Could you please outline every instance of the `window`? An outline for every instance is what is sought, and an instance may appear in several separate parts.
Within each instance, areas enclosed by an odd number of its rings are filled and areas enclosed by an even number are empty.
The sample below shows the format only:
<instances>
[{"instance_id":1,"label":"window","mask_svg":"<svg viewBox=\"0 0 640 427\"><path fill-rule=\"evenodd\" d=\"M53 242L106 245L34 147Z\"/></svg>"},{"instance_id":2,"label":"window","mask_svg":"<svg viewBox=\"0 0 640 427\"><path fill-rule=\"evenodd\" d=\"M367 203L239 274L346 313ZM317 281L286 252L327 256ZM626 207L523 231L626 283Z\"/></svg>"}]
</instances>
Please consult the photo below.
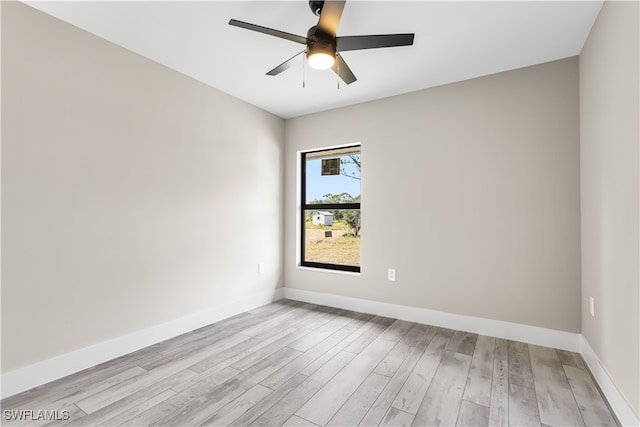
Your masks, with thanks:
<instances>
[{"instance_id":1,"label":"window","mask_svg":"<svg viewBox=\"0 0 640 427\"><path fill-rule=\"evenodd\" d=\"M359 145L301 153L301 160L301 266L360 272L361 210L360 204L361 154Z\"/></svg>"}]
</instances>

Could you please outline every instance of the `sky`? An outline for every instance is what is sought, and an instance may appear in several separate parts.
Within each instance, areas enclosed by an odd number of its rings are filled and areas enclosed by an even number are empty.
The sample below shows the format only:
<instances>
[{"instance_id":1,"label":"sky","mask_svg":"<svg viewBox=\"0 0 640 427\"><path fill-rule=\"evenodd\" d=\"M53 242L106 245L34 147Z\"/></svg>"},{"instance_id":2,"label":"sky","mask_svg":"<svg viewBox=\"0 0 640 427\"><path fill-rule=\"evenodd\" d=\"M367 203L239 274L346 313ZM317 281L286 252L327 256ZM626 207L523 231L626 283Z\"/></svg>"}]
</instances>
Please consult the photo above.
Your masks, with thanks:
<instances>
[{"instance_id":1,"label":"sky","mask_svg":"<svg viewBox=\"0 0 640 427\"><path fill-rule=\"evenodd\" d=\"M345 192L349 193L353 197L360 195L360 180L341 175L321 176L321 159L315 159L313 160L308 160L306 166L307 202L321 199L324 195L329 193L334 194ZM357 168L352 165L347 165L347 173L356 172Z\"/></svg>"}]
</instances>

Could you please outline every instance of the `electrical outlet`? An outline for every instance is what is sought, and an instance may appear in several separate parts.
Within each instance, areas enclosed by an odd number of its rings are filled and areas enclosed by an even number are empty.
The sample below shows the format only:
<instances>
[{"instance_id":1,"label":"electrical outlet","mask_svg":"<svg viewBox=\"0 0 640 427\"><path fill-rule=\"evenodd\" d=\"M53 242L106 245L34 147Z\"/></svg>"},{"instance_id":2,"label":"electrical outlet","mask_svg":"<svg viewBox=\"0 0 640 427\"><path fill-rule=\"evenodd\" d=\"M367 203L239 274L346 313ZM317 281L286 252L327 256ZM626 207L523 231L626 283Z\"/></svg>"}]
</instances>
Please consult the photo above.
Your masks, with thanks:
<instances>
[{"instance_id":1,"label":"electrical outlet","mask_svg":"<svg viewBox=\"0 0 640 427\"><path fill-rule=\"evenodd\" d=\"M388 269L388 280L391 281L395 281L396 279L396 270L394 269Z\"/></svg>"},{"instance_id":2,"label":"electrical outlet","mask_svg":"<svg viewBox=\"0 0 640 427\"><path fill-rule=\"evenodd\" d=\"M594 299L591 295L590 300L590 313L592 317L595 317L595 304Z\"/></svg>"},{"instance_id":3,"label":"electrical outlet","mask_svg":"<svg viewBox=\"0 0 640 427\"><path fill-rule=\"evenodd\" d=\"M262 263L258 263L258 274L260 275L264 274L264 268L265 270L264 263L260 262Z\"/></svg>"}]
</instances>

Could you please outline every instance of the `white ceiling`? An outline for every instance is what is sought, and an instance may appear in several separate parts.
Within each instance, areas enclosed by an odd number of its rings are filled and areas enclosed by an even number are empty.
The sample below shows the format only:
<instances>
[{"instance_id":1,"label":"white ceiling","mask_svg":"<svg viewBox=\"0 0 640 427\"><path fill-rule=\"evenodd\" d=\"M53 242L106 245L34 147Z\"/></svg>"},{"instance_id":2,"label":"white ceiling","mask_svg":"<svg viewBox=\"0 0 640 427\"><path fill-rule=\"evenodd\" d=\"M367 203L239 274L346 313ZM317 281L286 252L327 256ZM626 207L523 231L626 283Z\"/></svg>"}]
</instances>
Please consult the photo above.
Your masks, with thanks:
<instances>
[{"instance_id":1,"label":"white ceiling","mask_svg":"<svg viewBox=\"0 0 640 427\"><path fill-rule=\"evenodd\" d=\"M354 84L338 86L338 79L332 71L316 71L305 65L306 88L302 88L303 72L303 55L299 56L296 65L278 76L265 76L266 72L302 50L303 46L289 41L230 26L227 21L232 18L305 36L308 28L317 23L317 17L312 14L306 1L190 1L104 1L26 2L34 7L132 51L284 118L316 112L578 55L602 5L602 1L470 1L347 1L337 36L414 32L414 46L344 52L343 56L358 79Z\"/></svg>"}]
</instances>

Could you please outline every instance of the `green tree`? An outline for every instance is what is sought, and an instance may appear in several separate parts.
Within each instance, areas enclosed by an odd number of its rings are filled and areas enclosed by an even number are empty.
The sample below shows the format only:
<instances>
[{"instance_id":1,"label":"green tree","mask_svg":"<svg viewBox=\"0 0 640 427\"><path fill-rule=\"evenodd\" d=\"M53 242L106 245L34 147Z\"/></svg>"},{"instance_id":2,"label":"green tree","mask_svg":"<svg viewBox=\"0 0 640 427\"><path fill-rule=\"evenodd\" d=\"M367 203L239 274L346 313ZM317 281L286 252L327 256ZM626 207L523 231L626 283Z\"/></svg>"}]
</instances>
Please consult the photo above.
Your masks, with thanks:
<instances>
[{"instance_id":1,"label":"green tree","mask_svg":"<svg viewBox=\"0 0 640 427\"><path fill-rule=\"evenodd\" d=\"M348 210L343 212L343 221L352 229L354 237L358 237L361 225L360 224L360 219L361 217L360 210Z\"/></svg>"}]
</instances>

